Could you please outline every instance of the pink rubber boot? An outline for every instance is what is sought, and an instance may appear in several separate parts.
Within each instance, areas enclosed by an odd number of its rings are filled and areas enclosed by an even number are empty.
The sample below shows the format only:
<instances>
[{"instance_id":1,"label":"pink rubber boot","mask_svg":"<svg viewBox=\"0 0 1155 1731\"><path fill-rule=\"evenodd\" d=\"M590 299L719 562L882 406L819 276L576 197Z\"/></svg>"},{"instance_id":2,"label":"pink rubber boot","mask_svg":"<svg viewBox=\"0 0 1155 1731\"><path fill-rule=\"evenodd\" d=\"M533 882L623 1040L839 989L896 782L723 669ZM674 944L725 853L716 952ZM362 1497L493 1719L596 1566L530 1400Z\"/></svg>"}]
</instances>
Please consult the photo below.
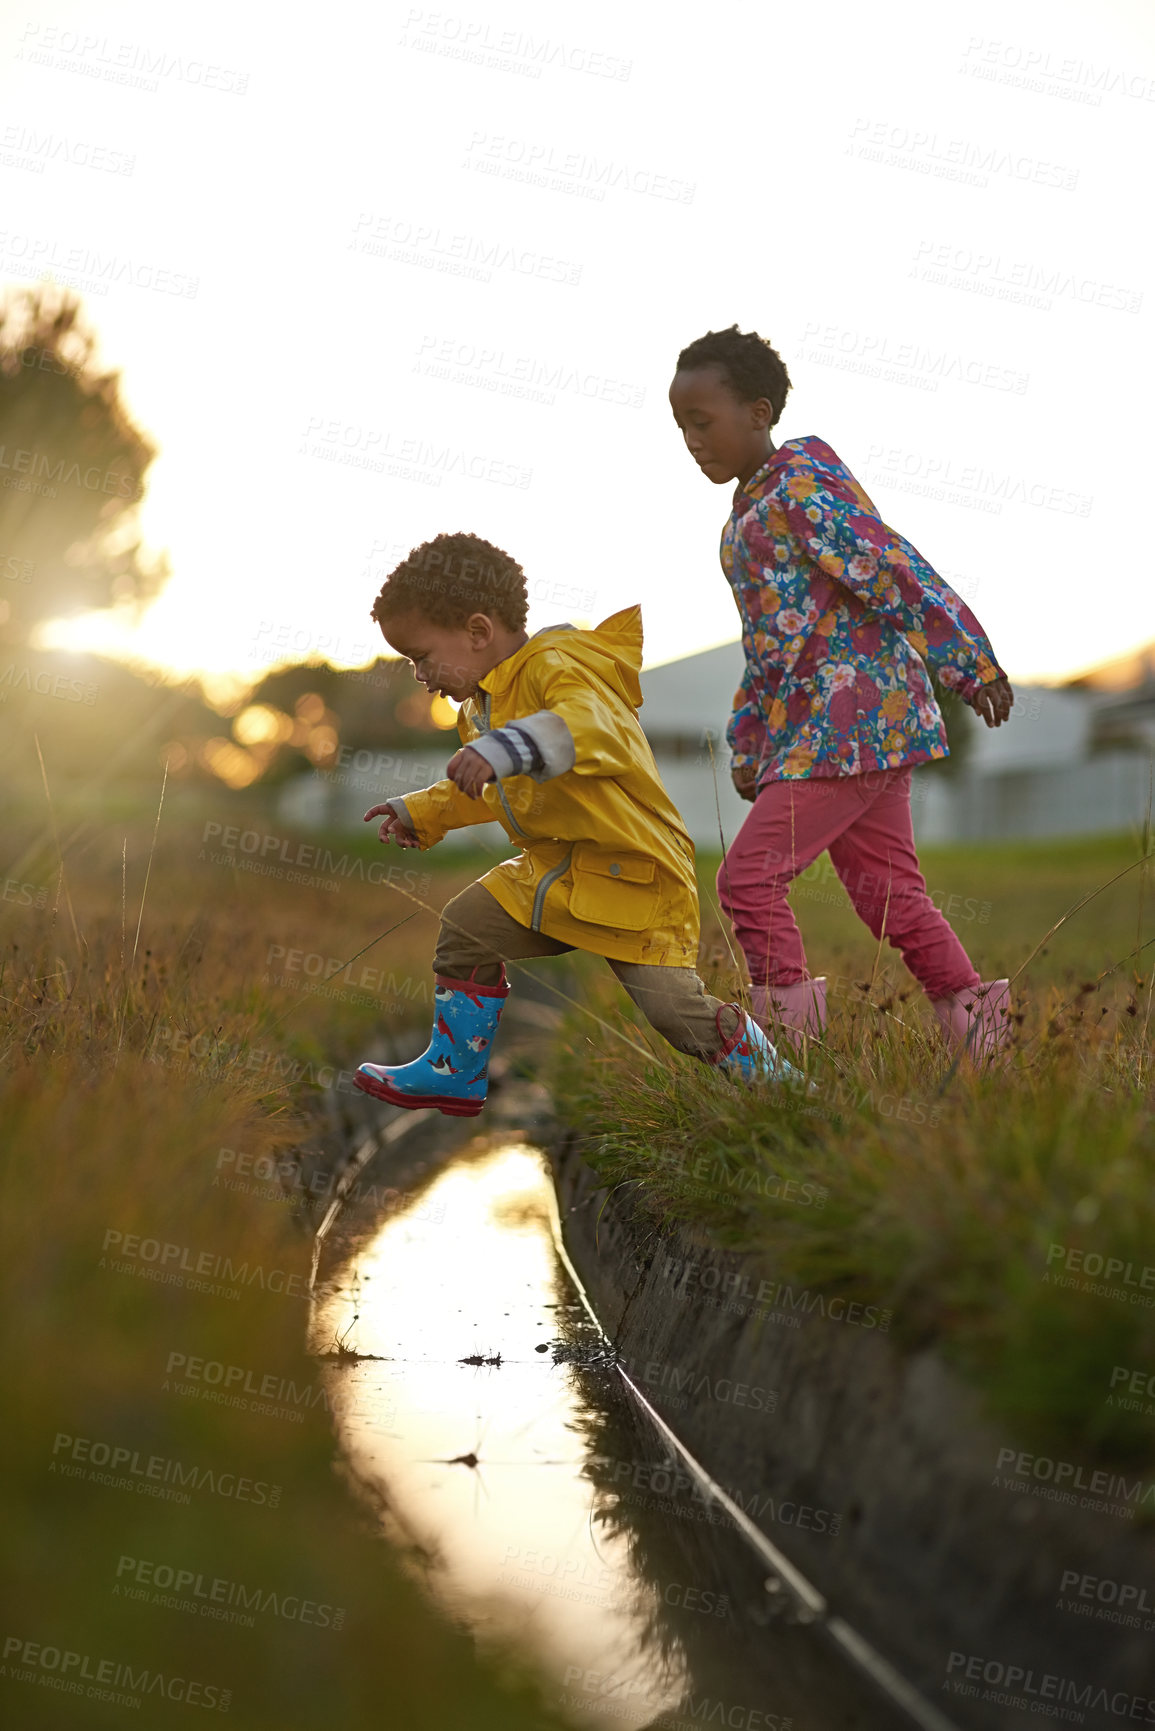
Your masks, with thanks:
<instances>
[{"instance_id":1,"label":"pink rubber boot","mask_svg":"<svg viewBox=\"0 0 1155 1731\"><path fill-rule=\"evenodd\" d=\"M787 986L751 985L753 1016L767 1032L772 1028L806 1036L822 1036L826 1022L826 977L819 977Z\"/></svg>"},{"instance_id":2,"label":"pink rubber boot","mask_svg":"<svg viewBox=\"0 0 1155 1731\"><path fill-rule=\"evenodd\" d=\"M946 1041L953 1053L961 1049L976 1066L988 1062L1005 1062L1011 1035L1009 979L1001 979L930 1000Z\"/></svg>"}]
</instances>

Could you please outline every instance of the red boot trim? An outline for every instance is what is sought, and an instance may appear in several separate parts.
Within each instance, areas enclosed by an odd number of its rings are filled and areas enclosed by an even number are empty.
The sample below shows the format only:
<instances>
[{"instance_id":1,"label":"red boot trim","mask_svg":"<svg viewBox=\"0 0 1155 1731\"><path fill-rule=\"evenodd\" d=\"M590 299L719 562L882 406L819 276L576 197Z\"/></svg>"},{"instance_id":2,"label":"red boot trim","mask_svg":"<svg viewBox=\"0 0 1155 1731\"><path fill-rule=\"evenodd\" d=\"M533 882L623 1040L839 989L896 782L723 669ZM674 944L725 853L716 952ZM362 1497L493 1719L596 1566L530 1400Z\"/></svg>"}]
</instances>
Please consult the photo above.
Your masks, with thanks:
<instances>
[{"instance_id":1,"label":"red boot trim","mask_svg":"<svg viewBox=\"0 0 1155 1731\"><path fill-rule=\"evenodd\" d=\"M472 980L459 980L435 974L435 983L453 990L462 992L471 998L484 997L504 999L509 993L511 988L502 963L502 978L498 985L492 987L481 985Z\"/></svg>"},{"instance_id":2,"label":"red boot trim","mask_svg":"<svg viewBox=\"0 0 1155 1731\"><path fill-rule=\"evenodd\" d=\"M485 1101L439 1095L417 1095L396 1090L387 1081L366 1076L358 1070L353 1077L355 1086L374 1097L392 1105L412 1110L434 1108L446 1115L461 1116L476 1116L482 1111Z\"/></svg>"},{"instance_id":3,"label":"red boot trim","mask_svg":"<svg viewBox=\"0 0 1155 1731\"><path fill-rule=\"evenodd\" d=\"M716 1014L716 1024L719 1036L724 1042L722 1049L709 1060L711 1064L718 1065L726 1060L746 1036L746 1018L741 1006L736 1003L727 1003L720 1005ZM722 1027L722 1012L727 1009L733 1009L739 1017L737 1028L733 1035L727 1039Z\"/></svg>"}]
</instances>

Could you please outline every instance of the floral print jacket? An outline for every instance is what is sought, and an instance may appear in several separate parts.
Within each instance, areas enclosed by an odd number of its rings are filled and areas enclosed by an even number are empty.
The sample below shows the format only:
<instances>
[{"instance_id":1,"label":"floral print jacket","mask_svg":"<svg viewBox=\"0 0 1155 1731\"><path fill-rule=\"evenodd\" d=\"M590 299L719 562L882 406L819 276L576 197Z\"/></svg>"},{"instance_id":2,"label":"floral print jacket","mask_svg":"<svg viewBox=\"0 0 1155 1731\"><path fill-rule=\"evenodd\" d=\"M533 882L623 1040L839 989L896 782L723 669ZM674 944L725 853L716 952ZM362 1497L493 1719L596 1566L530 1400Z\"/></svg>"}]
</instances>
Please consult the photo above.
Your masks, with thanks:
<instances>
[{"instance_id":1,"label":"floral print jacket","mask_svg":"<svg viewBox=\"0 0 1155 1731\"><path fill-rule=\"evenodd\" d=\"M815 436L786 441L737 494L721 542L721 560L742 620L746 670L727 732L734 766L759 766L758 786L780 779L847 776L926 762L948 754L944 723L929 682L928 668L963 698L1004 675L987 638L969 608L913 547L884 524L866 493L830 447Z\"/></svg>"}]
</instances>

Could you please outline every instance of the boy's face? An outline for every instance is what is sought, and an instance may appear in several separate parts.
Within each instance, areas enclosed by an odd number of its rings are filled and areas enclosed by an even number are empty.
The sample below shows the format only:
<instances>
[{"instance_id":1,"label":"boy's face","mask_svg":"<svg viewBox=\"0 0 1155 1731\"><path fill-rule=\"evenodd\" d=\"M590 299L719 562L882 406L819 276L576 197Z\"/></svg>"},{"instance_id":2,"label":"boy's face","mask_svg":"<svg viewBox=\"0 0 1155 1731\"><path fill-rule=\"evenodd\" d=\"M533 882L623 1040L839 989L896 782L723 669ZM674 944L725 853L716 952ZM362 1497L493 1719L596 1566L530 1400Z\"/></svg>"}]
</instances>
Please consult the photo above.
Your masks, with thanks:
<instances>
[{"instance_id":1,"label":"boy's face","mask_svg":"<svg viewBox=\"0 0 1155 1731\"><path fill-rule=\"evenodd\" d=\"M459 703L475 693L478 681L502 658L496 649L494 621L487 615L475 612L463 626L446 626L434 624L422 613L413 610L388 618L381 626L383 637L394 651L411 662L415 677L432 694L445 696Z\"/></svg>"},{"instance_id":2,"label":"boy's face","mask_svg":"<svg viewBox=\"0 0 1155 1731\"><path fill-rule=\"evenodd\" d=\"M671 408L688 450L709 480L717 484L748 481L773 452L770 431L773 407L766 397L750 403L742 400L733 392L724 369L717 365L676 372L668 394Z\"/></svg>"}]
</instances>

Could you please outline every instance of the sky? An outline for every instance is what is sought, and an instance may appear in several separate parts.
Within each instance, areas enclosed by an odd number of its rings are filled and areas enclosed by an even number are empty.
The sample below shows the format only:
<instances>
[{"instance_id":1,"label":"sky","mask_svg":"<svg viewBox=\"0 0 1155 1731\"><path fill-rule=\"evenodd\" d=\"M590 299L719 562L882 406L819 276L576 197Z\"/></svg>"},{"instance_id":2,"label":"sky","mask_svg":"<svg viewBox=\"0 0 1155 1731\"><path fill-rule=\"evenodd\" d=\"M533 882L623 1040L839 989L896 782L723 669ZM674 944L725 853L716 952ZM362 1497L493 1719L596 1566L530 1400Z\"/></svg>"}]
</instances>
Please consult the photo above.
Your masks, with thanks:
<instances>
[{"instance_id":1,"label":"sky","mask_svg":"<svg viewBox=\"0 0 1155 1731\"><path fill-rule=\"evenodd\" d=\"M1141 206L1155 138L1155 14L1146 0L1074 4L832 0L819 11L774 0L721 0L711 8L496 2L491 10L338 0L321 10L206 3L184 8L36 0L8 8L0 32L0 284L51 278L77 287L134 414L160 446L141 517L148 545L169 552L172 582L140 624L69 621L55 641L135 654L172 671L246 674L310 652L353 666L384 649L367 614L384 577L410 547L441 531L472 530L513 553L528 573L531 626L593 622L640 601L650 665L737 637L737 616L716 555L731 490L705 481L685 451L665 398L679 349L709 328L756 329L780 350L794 382L777 437L818 434L837 449L881 511L967 598L1013 679L1059 680L1155 636L1150 563L1132 502L1145 498L1155 233Z\"/></svg>"}]
</instances>

